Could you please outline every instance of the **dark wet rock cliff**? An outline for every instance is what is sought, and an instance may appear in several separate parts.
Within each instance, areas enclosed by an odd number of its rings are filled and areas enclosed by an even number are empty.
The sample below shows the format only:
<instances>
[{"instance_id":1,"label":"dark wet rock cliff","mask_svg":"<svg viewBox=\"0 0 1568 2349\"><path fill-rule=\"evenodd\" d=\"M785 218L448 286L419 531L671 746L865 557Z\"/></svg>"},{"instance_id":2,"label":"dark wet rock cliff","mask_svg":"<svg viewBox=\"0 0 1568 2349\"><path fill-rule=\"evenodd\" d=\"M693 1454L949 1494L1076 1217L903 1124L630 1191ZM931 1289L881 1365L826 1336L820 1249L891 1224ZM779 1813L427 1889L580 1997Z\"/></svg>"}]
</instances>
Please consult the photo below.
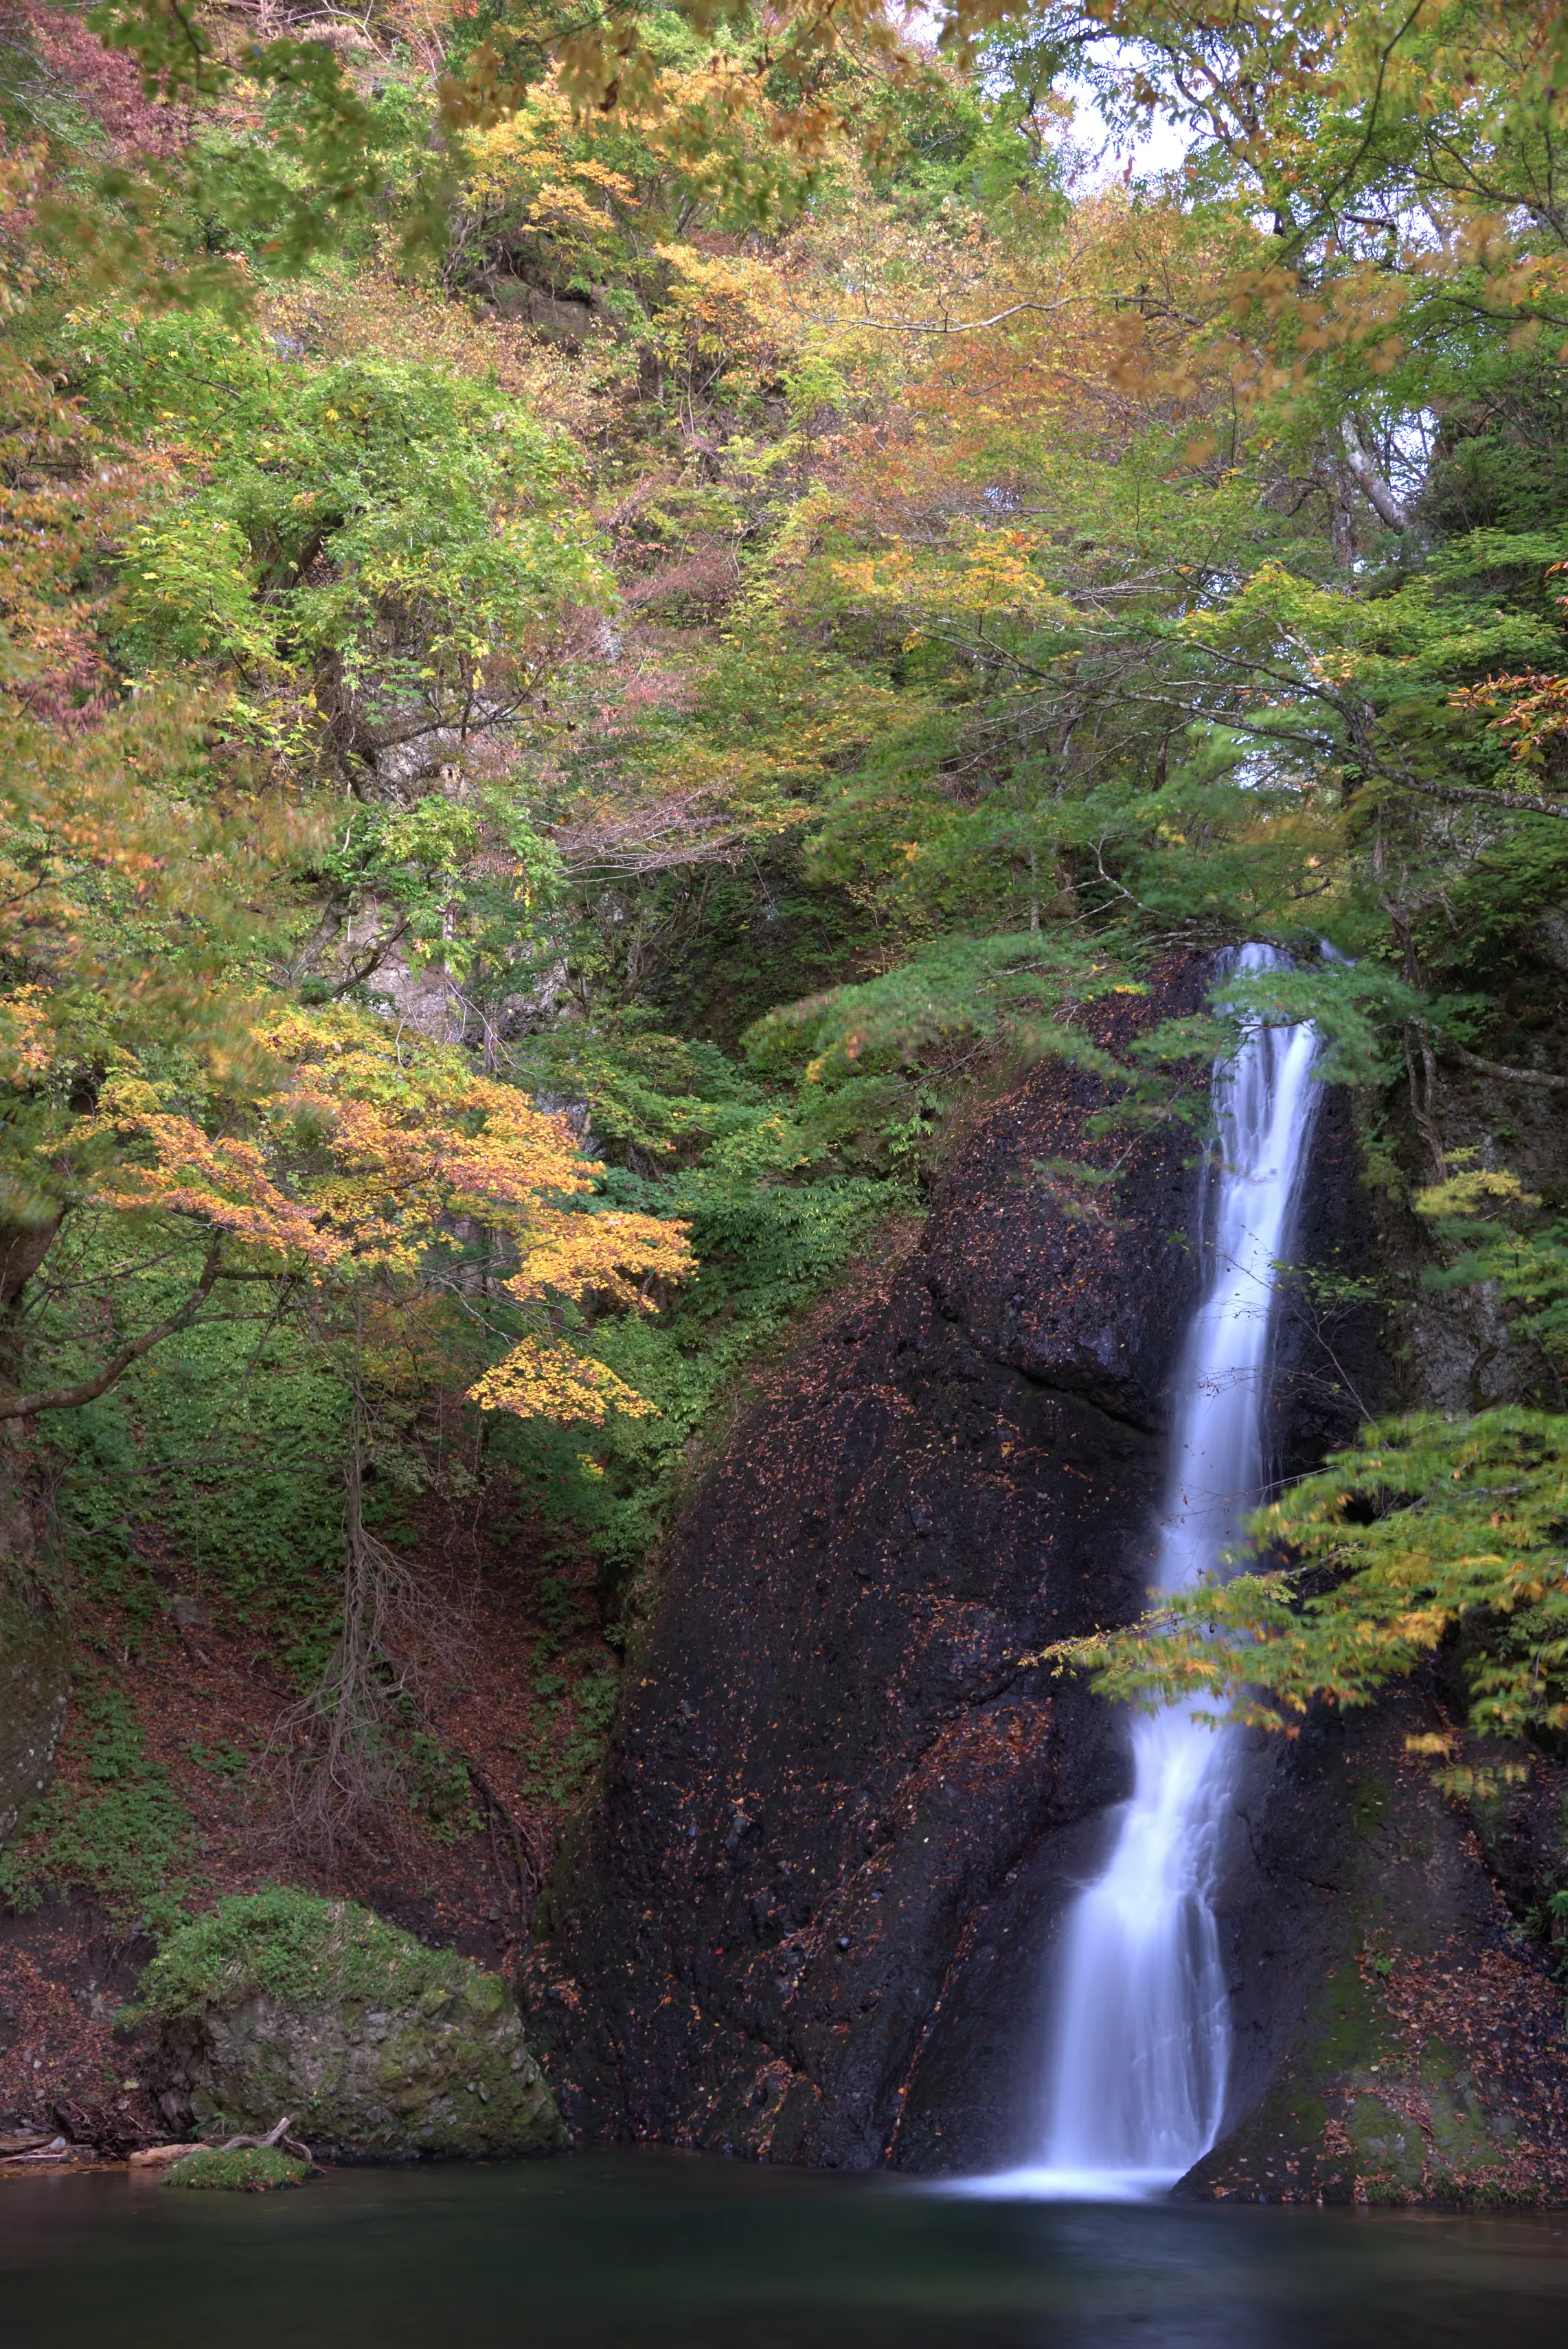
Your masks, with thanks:
<instances>
[{"instance_id":1,"label":"dark wet rock cliff","mask_svg":"<svg viewBox=\"0 0 1568 2349\"><path fill-rule=\"evenodd\" d=\"M1568 2199L1568 2053L1562 1992L1533 1905L1563 1869L1568 1772L1540 1760L1528 1781L1467 1806L1446 1799L1406 1740L1443 1725L1439 1690L1402 1689L1372 1711L1342 1721L1320 1713L1294 1744L1260 1741L1237 1825L1245 1895L1233 1908L1233 1974L1238 2036L1232 2099L1234 2125L1180 2189L1192 2199L1326 2203L1560 2203Z\"/></svg>"},{"instance_id":2,"label":"dark wet rock cliff","mask_svg":"<svg viewBox=\"0 0 1568 2349\"><path fill-rule=\"evenodd\" d=\"M1406 1738L1451 1731L1467 1711L1460 1653L1451 1650L1413 1684L1346 1722L1318 1714L1293 1744L1259 1740L1237 1820L1228 1890L1237 2042L1230 2131L1185 2184L1185 2192L1211 2199L1373 2203L1568 2203L1568 2046L1563 2020L1564 1930L1551 1904L1568 1886L1568 1761L1559 1753L1461 1743L1457 1762L1525 1774L1464 1800L1445 1796ZM1398 1185L1373 1196L1371 1220L1337 1237L1309 1228L1334 1188L1323 1181L1303 1221L1304 1253L1354 1274L1372 1268L1388 1300L1388 1405L1459 1413L1534 1397L1529 1351L1515 1345L1489 1292L1424 1285L1432 1243ZM1552 1095L1537 1101L1470 1073L1446 1076L1442 1123L1449 1148L1501 1156L1551 1202L1568 1197L1568 1130ZM1321 1456L1326 1431L1312 1421L1326 1385L1309 1360L1295 1383L1293 1469ZM1287 1355L1313 1317L1310 1297L1287 1306L1280 1342ZM1329 1331L1333 1352L1353 1367L1367 1357L1362 1331ZM1430 1178L1418 1135L1404 1134L1401 1155L1418 1181ZM1398 1100L1381 1107L1399 1138Z\"/></svg>"},{"instance_id":3,"label":"dark wet rock cliff","mask_svg":"<svg viewBox=\"0 0 1568 2349\"><path fill-rule=\"evenodd\" d=\"M1075 1220L1038 1179L1038 1161L1082 1157L1098 1088L1078 1073L1043 1065L980 1118L956 1155L922 1243L890 1274L841 1299L744 1419L668 1551L658 1608L635 1661L600 1800L556 1889L552 1930L527 1982L532 2030L569 2122L581 2131L839 2166L984 2170L1035 2151L1053 1943L1072 1891L1098 1865L1127 1771L1119 1725L1075 1681L1024 1661L1044 1644L1137 1611L1165 1472L1165 1391L1199 1278L1191 1246L1203 1180L1188 1141L1162 1133L1137 1144L1110 1220ZM1348 1722L1320 1713L1293 1739L1250 1737L1215 1900L1236 2030L1226 2135L1180 2190L1197 2199L1366 2202L1568 2200L1568 2046L1544 1905L1568 1875L1568 1765L1534 1754L1528 1781L1465 1804L1444 1795L1408 1743L1463 1713L1454 1658ZM1421 1302L1419 1232L1360 1187L1354 1102L1322 1096L1274 1340L1266 1426L1274 1475L1301 1474L1379 1409L1429 1403L1465 1340ZM1196 1001L1202 971L1169 968L1150 1004L1112 1011L1118 1028ZM1362 1292L1369 1275L1396 1301L1390 1317Z\"/></svg>"},{"instance_id":4,"label":"dark wet rock cliff","mask_svg":"<svg viewBox=\"0 0 1568 2349\"><path fill-rule=\"evenodd\" d=\"M1190 1240L1201 1179L1191 1133L1165 1128L1135 1142L1110 1217L1076 1219L1038 1179L1037 1162L1095 1155L1084 1125L1102 1097L1094 1080L1053 1063L1039 1065L979 1120L955 1156L921 1244L891 1275L840 1302L743 1421L668 1550L655 1618L634 1658L600 1801L556 1887L552 1932L528 1980L531 2027L569 2121L582 2131L848 2167L977 2168L1023 2152L1035 2109L1049 1942L1070 1891L1095 1866L1127 1769L1117 1723L1076 1680L1023 1661L1044 1645L1136 1613L1149 1569L1165 1464L1165 1391L1199 1278ZM1356 1414L1308 1314L1281 1328L1276 1445L1289 1455L1345 1437ZM1337 1261L1358 1244L1348 1120L1333 1096L1320 1113L1311 1244ZM1107 1037L1202 1001L1203 970L1191 962L1166 969L1148 1003L1118 999L1097 1015ZM1256 1878L1238 1868L1233 1907L1245 1911Z\"/></svg>"}]
</instances>

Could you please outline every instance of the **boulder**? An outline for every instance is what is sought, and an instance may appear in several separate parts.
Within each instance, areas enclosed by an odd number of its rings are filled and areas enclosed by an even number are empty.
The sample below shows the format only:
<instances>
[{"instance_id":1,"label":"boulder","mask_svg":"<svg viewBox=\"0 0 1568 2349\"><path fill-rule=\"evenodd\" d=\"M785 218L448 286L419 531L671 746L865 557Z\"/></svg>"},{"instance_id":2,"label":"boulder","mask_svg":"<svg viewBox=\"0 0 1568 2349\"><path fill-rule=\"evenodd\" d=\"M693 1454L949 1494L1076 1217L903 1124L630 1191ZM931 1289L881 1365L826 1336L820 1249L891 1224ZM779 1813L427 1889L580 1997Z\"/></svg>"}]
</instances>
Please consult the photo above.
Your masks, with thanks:
<instances>
[{"instance_id":1,"label":"boulder","mask_svg":"<svg viewBox=\"0 0 1568 2349\"><path fill-rule=\"evenodd\" d=\"M279 1889L229 1899L172 1937L147 1969L135 2014L154 2034L142 2064L169 2124L211 2137L270 2129L284 2114L316 2153L346 2158L502 2157L548 2151L564 2141L561 2119L531 2054L510 1986L450 1951L434 1951L353 1903Z\"/></svg>"}]
</instances>

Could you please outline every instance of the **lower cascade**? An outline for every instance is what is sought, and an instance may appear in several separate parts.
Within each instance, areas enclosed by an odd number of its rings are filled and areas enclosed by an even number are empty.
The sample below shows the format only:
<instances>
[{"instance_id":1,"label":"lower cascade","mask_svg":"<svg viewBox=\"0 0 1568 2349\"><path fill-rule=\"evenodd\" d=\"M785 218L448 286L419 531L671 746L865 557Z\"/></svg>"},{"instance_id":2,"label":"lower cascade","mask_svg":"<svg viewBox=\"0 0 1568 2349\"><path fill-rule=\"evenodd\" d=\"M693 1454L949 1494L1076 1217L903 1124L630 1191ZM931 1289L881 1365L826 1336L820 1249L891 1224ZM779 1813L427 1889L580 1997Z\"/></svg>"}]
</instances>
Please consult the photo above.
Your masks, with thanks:
<instances>
[{"instance_id":1,"label":"lower cascade","mask_svg":"<svg viewBox=\"0 0 1568 2349\"><path fill-rule=\"evenodd\" d=\"M982 2185L1048 2196L1127 2199L1167 2189L1215 2144L1224 2118L1232 2038L1227 1987L1212 1901L1239 1754L1233 1732L1211 1728L1184 1705L1138 1717L1132 1733L1133 1793L1120 1811L1105 1871L1081 1892L1065 1924L1047 2054L1038 2156L1029 2167ZM1221 1162L1211 1228L1201 1231L1208 1278L1183 1346L1175 1389L1171 1472L1152 1588L1176 1591L1201 1580L1235 1547L1264 1485L1262 1420L1273 1309L1318 1092L1310 1081L1319 1039L1305 1025L1249 1028L1234 1059L1215 1063L1212 1084ZM1253 945L1239 949L1229 967L1256 971L1283 962L1272 949Z\"/></svg>"}]
</instances>

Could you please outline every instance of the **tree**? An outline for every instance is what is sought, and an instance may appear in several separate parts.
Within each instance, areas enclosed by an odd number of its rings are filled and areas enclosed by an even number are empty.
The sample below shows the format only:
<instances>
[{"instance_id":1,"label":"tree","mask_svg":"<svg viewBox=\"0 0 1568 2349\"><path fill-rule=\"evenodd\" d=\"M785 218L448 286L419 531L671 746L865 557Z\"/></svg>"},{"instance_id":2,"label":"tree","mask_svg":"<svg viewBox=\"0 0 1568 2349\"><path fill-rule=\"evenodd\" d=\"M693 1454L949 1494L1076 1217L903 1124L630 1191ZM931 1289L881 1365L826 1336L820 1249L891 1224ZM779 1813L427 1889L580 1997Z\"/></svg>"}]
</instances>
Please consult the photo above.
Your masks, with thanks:
<instances>
[{"instance_id":1,"label":"tree","mask_svg":"<svg viewBox=\"0 0 1568 2349\"><path fill-rule=\"evenodd\" d=\"M1503 1757L1466 1758L1460 1733L1425 1733L1409 1741L1414 1750L1440 1758L1445 1783L1460 1792L1522 1773L1531 1745L1558 1752L1568 1723L1568 1419L1561 1413L1508 1406L1463 1421L1425 1413L1380 1423L1251 1521L1251 1537L1264 1556L1290 1561L1169 1599L1143 1623L1059 1651L1089 1671L1101 1692L1149 1705L1194 1699L1213 1715L1295 1735L1310 1706L1363 1707L1460 1636L1470 1729L1504 1746ZM1456 1255L1439 1277L1448 1285L1492 1282L1515 1314L1517 1334L1559 1375L1568 1349L1568 1231L1538 1218L1539 1205L1512 1176L1462 1161L1417 1202Z\"/></svg>"},{"instance_id":2,"label":"tree","mask_svg":"<svg viewBox=\"0 0 1568 2349\"><path fill-rule=\"evenodd\" d=\"M607 1305L644 1311L695 1268L683 1224L594 1201L594 1176L562 1116L541 1113L519 1090L477 1074L463 1055L343 1008L310 1012L275 1003L253 1007L249 1067L271 1072L267 1089L204 1100L200 1122L184 1090L121 1064L53 1161L70 1221L43 1227L53 1247L31 1249L31 1346L47 1345L59 1384L0 1395L0 1419L33 1419L91 1403L161 1343L260 1292L262 1336L285 1320L302 1328L349 1392L342 1599L337 1635L316 1682L280 1719L273 1742L294 1838L321 1856L380 1835L407 1779L405 1734L419 1663L442 1646L442 1626L424 1584L366 1518L366 1463L395 1451L397 1408L459 1381L482 1411L597 1428L611 1413L641 1418L655 1406L574 1339L569 1323Z\"/></svg>"},{"instance_id":3,"label":"tree","mask_svg":"<svg viewBox=\"0 0 1568 2349\"><path fill-rule=\"evenodd\" d=\"M1563 704L1564 289L1554 8L1470 1L1043 6L996 26L954 7L945 60L864 5L709 17L676 6L603 17L405 5L313 41L147 4L99 17L166 97L167 141L98 172L63 139L15 166L5 459L17 505L6 597L18 758L6 804L7 1267L31 1370L12 1400L72 1393L226 1314L288 1315L319 1340L365 1458L420 1383L498 1406L491 1442L530 1443L628 1566L707 1397L864 1217L923 1181L942 1116L982 1061L1048 1050L1094 1068L1130 1120L1188 1115L1191 1056L1225 1048L1224 1021L1178 1022L1118 1061L1084 1044L1080 1009L1164 954L1266 936L1297 959L1258 978L1252 1013L1319 1021L1328 1073L1378 1096L1387 1181L1455 1181L1444 1088L1460 1067L1540 1097L1567 1083L1520 981L1568 882ZM1342 1471L1388 1538L1365 1573L1394 1591L1442 1485L1434 1431L1382 1431ZM1087 71L1119 129L1164 111L1190 142L1179 171L1085 192L1051 81ZM1550 1484L1558 1393L1544 1368L1520 1389L1538 1424L1456 1430L1457 1492L1478 1491L1506 1451ZM389 1571L351 1481L346 1624L376 1619ZM1288 1585L1298 1692L1346 1626ZM573 1103L609 1162L593 1177L519 1089ZM1355 1518L1288 1517L1349 1588ZM706 1266L672 1309L605 1312L667 1296L690 1221ZM1460 1616L1502 1658L1511 1617L1454 1587ZM602 1413L592 1458L545 1446ZM366 1646L354 1632L339 1682L365 1686Z\"/></svg>"},{"instance_id":4,"label":"tree","mask_svg":"<svg viewBox=\"0 0 1568 2349\"><path fill-rule=\"evenodd\" d=\"M378 1329L418 1318L421 1300L459 1295L458 1268L472 1270L477 1257L460 1228L472 1220L492 1237L476 1263L528 1325L472 1388L482 1407L599 1423L610 1406L636 1413L647 1407L624 1383L559 1335L552 1320L562 1305L598 1298L635 1309L652 1301L646 1282L680 1280L692 1268L683 1227L638 1214L576 1211L565 1202L593 1191L593 1176L562 1117L539 1112L518 1090L475 1073L459 1054L345 1009L312 1013L282 1009L257 1014L251 1041L276 1070L276 1089L209 1108L207 1127L191 1116L177 1086L131 1072L108 1078L78 1138L88 1172L79 1206L113 1217L165 1268L174 1235L188 1235L201 1261L197 1283L181 1305L84 1379L57 1389L0 1397L0 1417L29 1416L92 1400L160 1337L188 1324L223 1281L262 1278L306 1294L304 1308L335 1329L346 1313L362 1349ZM123 1285L128 1270L119 1262L100 1277Z\"/></svg>"}]
</instances>

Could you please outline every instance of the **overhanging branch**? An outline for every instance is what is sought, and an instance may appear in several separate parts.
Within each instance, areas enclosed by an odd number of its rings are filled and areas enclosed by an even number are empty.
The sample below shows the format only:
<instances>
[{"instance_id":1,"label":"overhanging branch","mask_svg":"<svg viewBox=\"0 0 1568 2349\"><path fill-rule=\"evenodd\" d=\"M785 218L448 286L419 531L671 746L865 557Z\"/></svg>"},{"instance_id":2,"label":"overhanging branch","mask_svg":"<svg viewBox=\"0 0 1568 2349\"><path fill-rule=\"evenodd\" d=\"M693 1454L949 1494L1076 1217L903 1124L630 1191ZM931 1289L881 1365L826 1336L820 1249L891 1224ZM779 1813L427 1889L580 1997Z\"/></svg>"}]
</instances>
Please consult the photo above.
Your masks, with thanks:
<instances>
[{"instance_id":1,"label":"overhanging branch","mask_svg":"<svg viewBox=\"0 0 1568 2349\"><path fill-rule=\"evenodd\" d=\"M214 1241L208 1253L196 1288L181 1307L119 1350L97 1375L74 1386L0 1398L0 1421L26 1417L52 1410L79 1407L98 1398L121 1377L126 1370L160 1342L187 1327L203 1305L222 1270L222 1241Z\"/></svg>"}]
</instances>

